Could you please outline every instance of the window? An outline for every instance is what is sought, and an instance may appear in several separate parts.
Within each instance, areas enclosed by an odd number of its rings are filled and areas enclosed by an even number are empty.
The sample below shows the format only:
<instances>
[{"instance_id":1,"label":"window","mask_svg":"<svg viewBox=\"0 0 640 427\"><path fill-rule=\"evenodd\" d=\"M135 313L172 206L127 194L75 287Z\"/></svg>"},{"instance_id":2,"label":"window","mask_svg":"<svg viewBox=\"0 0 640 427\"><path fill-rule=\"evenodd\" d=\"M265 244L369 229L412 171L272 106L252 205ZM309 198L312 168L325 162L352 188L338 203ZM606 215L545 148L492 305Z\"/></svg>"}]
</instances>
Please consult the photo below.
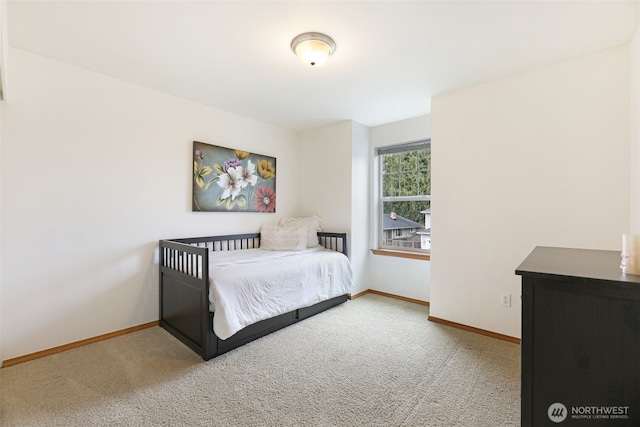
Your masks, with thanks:
<instances>
[{"instance_id":1,"label":"window","mask_svg":"<svg viewBox=\"0 0 640 427\"><path fill-rule=\"evenodd\" d=\"M380 190L379 199L380 219L379 224L380 248L422 252L428 252L430 248L430 232L431 154L430 139L415 142L387 147L378 148L377 153L379 160Z\"/></svg>"}]
</instances>

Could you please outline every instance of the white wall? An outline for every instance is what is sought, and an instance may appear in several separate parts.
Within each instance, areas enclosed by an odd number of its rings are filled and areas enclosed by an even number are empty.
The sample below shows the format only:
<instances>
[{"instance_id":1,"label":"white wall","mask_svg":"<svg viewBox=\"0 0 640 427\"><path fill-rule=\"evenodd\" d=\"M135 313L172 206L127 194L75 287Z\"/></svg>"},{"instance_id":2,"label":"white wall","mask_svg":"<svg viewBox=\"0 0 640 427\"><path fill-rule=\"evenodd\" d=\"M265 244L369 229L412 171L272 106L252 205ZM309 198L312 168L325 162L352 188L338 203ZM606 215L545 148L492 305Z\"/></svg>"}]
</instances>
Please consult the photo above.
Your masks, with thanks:
<instances>
[{"instance_id":1,"label":"white wall","mask_svg":"<svg viewBox=\"0 0 640 427\"><path fill-rule=\"evenodd\" d=\"M300 205L300 212L303 216L317 214L322 217L325 231L349 232L351 227L352 125L352 121L344 121L299 133L298 160L301 174L298 189L298 198Z\"/></svg>"},{"instance_id":2,"label":"white wall","mask_svg":"<svg viewBox=\"0 0 640 427\"><path fill-rule=\"evenodd\" d=\"M6 0L1 0L0 3L0 86L2 90L2 99L5 100L7 95L6 80L6 55L8 43L7 30L7 4ZM3 355L2 336L2 252L2 248L0 244L0 367L2 367L4 359ZM2 176L1 172L2 156L2 106L5 102L0 102L0 189L2 186ZM2 240L2 198L0 194L0 243Z\"/></svg>"},{"instance_id":3,"label":"white wall","mask_svg":"<svg viewBox=\"0 0 640 427\"><path fill-rule=\"evenodd\" d=\"M5 360L3 356L2 333L2 297L3 291L2 268L2 247L1 243L3 239L2 228L2 197L0 193L0 369L3 365L3 361ZM0 102L0 190L2 187L2 121L2 114L3 106L4 102Z\"/></svg>"},{"instance_id":4,"label":"white wall","mask_svg":"<svg viewBox=\"0 0 640 427\"><path fill-rule=\"evenodd\" d=\"M368 255L370 247L369 236L370 225L369 216L369 190L370 186L369 173L369 128L357 122L352 122L351 187L351 261L356 279L356 289L351 293L354 295L369 288L370 280L369 276Z\"/></svg>"},{"instance_id":5,"label":"white wall","mask_svg":"<svg viewBox=\"0 0 640 427\"><path fill-rule=\"evenodd\" d=\"M0 99L4 100L7 96L7 77L6 54L8 47L8 35L7 12L7 0L0 0Z\"/></svg>"},{"instance_id":6,"label":"white wall","mask_svg":"<svg viewBox=\"0 0 640 427\"><path fill-rule=\"evenodd\" d=\"M166 238L259 231L262 222L275 224L280 217L296 214L299 164L296 149L296 135L290 132L11 48L8 57L11 68L11 98L3 104L1 133L2 147L1 171L2 283L2 358L7 359L156 320L158 316L157 240ZM191 213L192 140L248 150L277 157L277 213Z\"/></svg>"},{"instance_id":7,"label":"white wall","mask_svg":"<svg viewBox=\"0 0 640 427\"><path fill-rule=\"evenodd\" d=\"M377 255L369 253L368 257L369 273L369 288L383 292L424 301L430 301L430 262L428 261ZM378 213L380 208L377 204L378 184L378 165L375 159L375 149L378 147L409 142L429 138L431 134L431 127L430 116L426 115L418 117L391 123L370 128L370 148L369 155L371 184L369 188L371 192L370 216L371 220L370 239L372 247L377 247L379 239L376 231L380 220Z\"/></svg>"},{"instance_id":8,"label":"white wall","mask_svg":"<svg viewBox=\"0 0 640 427\"><path fill-rule=\"evenodd\" d=\"M630 46L631 53L630 57L631 61L630 73L631 79L631 112L630 116L631 124L631 179L630 186L631 190L630 195L631 206L630 215L630 232L634 234L640 234L640 23Z\"/></svg>"},{"instance_id":9,"label":"white wall","mask_svg":"<svg viewBox=\"0 0 640 427\"><path fill-rule=\"evenodd\" d=\"M440 318L515 337L520 337L520 278L513 272L536 245L621 250L621 236L629 226L629 188L630 172L629 149L629 46L624 46L571 61L436 97L432 102L432 147L433 163L432 180L433 214L431 292L431 315ZM512 294L512 307L506 308L499 305L500 293Z\"/></svg>"},{"instance_id":10,"label":"white wall","mask_svg":"<svg viewBox=\"0 0 640 427\"><path fill-rule=\"evenodd\" d=\"M298 197L301 216L316 214L322 216L325 231L345 232L349 234L350 252L356 283L353 294L367 289L365 261L368 242L362 237L367 235L363 230L366 225L366 217L360 218L367 207L366 194L359 193L354 185L363 173L362 156L366 148L368 129L359 123L347 121L337 123L300 133L298 150L300 170L299 193ZM365 171L365 182L358 185L366 187L366 175L369 173Z\"/></svg>"}]
</instances>

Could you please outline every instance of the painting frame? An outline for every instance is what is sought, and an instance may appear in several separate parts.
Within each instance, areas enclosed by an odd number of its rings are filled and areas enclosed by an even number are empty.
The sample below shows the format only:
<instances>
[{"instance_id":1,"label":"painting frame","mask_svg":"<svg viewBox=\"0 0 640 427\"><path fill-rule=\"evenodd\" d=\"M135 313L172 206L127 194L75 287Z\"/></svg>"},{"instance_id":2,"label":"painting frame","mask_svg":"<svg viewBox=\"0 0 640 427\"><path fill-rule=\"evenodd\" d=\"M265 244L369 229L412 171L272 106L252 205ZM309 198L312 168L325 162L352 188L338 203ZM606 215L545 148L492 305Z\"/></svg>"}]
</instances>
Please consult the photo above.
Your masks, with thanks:
<instances>
[{"instance_id":1,"label":"painting frame","mask_svg":"<svg viewBox=\"0 0 640 427\"><path fill-rule=\"evenodd\" d=\"M269 156L238 149L229 148L197 141L193 141L193 147L192 212L241 212L276 213L276 157Z\"/></svg>"}]
</instances>

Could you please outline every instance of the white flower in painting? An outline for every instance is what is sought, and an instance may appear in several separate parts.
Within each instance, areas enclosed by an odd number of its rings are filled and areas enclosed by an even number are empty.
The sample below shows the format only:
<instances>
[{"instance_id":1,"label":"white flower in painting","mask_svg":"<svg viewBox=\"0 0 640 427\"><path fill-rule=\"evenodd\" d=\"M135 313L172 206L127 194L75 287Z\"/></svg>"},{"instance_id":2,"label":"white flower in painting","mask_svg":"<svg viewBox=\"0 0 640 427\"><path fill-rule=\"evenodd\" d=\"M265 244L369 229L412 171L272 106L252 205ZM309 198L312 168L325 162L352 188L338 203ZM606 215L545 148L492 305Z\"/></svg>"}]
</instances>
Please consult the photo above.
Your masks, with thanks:
<instances>
[{"instance_id":1,"label":"white flower in painting","mask_svg":"<svg viewBox=\"0 0 640 427\"><path fill-rule=\"evenodd\" d=\"M246 187L249 183L254 187L257 182L258 178L256 174L256 166L249 159L247 166L243 171L241 167L238 168L242 170L242 188Z\"/></svg>"},{"instance_id":2,"label":"white flower in painting","mask_svg":"<svg viewBox=\"0 0 640 427\"><path fill-rule=\"evenodd\" d=\"M229 167L226 173L220 175L217 184L224 189L224 190L220 198L222 200L226 199L231 196L232 201L239 194L243 187L242 185L243 181L243 168L241 167L233 168L235 167Z\"/></svg>"}]
</instances>

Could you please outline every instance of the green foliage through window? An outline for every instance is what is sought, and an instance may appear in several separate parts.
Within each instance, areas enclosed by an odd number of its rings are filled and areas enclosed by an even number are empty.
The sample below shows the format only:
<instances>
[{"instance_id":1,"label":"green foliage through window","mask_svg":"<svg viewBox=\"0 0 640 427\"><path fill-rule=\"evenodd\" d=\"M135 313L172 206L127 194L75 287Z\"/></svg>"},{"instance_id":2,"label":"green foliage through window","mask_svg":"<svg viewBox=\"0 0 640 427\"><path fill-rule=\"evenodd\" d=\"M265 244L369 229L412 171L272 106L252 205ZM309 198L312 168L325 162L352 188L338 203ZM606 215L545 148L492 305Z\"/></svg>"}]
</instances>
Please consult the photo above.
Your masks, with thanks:
<instances>
[{"instance_id":1,"label":"green foliage through window","mask_svg":"<svg viewBox=\"0 0 640 427\"><path fill-rule=\"evenodd\" d=\"M381 206L382 210L381 245L406 248L421 249L420 243L421 239L420 234L425 230L425 211L431 208L431 151L430 140L421 141L378 149L380 164ZM395 221L389 222L393 211L395 218L409 220L409 222Z\"/></svg>"},{"instance_id":2,"label":"green foliage through window","mask_svg":"<svg viewBox=\"0 0 640 427\"><path fill-rule=\"evenodd\" d=\"M424 149L381 155L382 193L383 198L404 197L414 197L418 196L429 197L431 192L431 147ZM430 208L430 200L414 201L397 201L384 203L384 213L395 212L399 215L417 222L424 223L424 215L423 211Z\"/></svg>"}]
</instances>

